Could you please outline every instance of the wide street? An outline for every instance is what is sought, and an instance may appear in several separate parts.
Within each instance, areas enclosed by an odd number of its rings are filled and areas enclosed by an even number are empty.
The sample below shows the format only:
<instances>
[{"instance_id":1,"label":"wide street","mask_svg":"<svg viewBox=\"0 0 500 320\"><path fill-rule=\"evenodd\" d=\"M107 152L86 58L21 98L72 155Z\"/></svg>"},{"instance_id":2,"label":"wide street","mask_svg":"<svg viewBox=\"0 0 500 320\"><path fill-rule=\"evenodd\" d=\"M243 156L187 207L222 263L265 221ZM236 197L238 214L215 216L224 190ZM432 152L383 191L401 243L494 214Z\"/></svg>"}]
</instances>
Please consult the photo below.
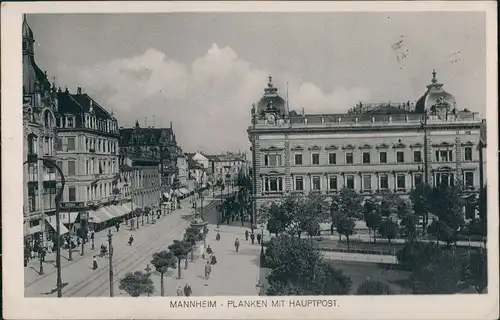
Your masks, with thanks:
<instances>
[{"instance_id":1,"label":"wide street","mask_svg":"<svg viewBox=\"0 0 500 320\"><path fill-rule=\"evenodd\" d=\"M189 283L193 290L193 295L256 295L255 286L258 276L258 257L260 248L256 243L253 247L244 241L244 228L222 225L220 230L221 238L220 242L215 241L214 225L208 224L209 230L206 243L211 245L219 261L212 269L211 279L206 281L203 276L203 262L197 250L194 262L189 263L188 269L184 271L184 262L181 263L182 271L182 278L177 280L177 270L171 270L165 276L165 295L174 295L178 285ZM114 253L113 257L114 285L115 296L128 295L118 289L120 279L129 271L144 270L151 260L153 253L164 250L175 240L181 239L193 216L193 212L188 199L183 199L181 209L162 217L153 224L145 224L138 230L130 231L123 225L119 232L112 228ZM109 296L109 258L98 258L99 268L92 271L92 257L98 253L101 244L107 244L107 229L96 234L95 251L90 250L90 244L86 245L85 254L80 257L80 250L73 250L73 261L67 261L68 254L67 250L62 250L61 259L62 269L63 297L90 297ZM44 275L38 275L38 259L32 260L25 270L25 293L26 297L56 296L55 253L47 256L44 266ZM216 200L206 197L204 203L206 216L215 215ZM160 294L160 276L150 264L156 295ZM240 237L241 245L239 254L233 252L233 244L236 237ZM132 246L127 245L128 238L132 233L135 240Z\"/></svg>"}]
</instances>

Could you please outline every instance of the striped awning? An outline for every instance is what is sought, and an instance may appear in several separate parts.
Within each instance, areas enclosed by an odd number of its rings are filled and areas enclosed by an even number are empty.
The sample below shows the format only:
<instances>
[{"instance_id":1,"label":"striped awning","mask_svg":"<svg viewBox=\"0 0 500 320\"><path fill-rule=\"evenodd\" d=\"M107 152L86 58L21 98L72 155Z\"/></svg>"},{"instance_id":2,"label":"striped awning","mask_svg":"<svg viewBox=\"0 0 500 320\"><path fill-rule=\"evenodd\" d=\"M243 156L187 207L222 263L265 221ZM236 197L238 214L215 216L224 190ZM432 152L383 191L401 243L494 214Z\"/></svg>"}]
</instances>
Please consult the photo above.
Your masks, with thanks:
<instances>
[{"instance_id":1,"label":"striped awning","mask_svg":"<svg viewBox=\"0 0 500 320\"><path fill-rule=\"evenodd\" d=\"M74 224L77 218L80 213L78 212L60 212L60 221L65 224Z\"/></svg>"},{"instance_id":2,"label":"striped awning","mask_svg":"<svg viewBox=\"0 0 500 320\"><path fill-rule=\"evenodd\" d=\"M130 213L132 209L131 207L131 203L127 202L128 203L123 203L120 205L126 212L126 214Z\"/></svg>"},{"instance_id":3,"label":"striped awning","mask_svg":"<svg viewBox=\"0 0 500 320\"><path fill-rule=\"evenodd\" d=\"M111 219L115 218L113 214L104 208L106 207L102 207L98 209L99 210L89 212L90 221L94 223L102 223Z\"/></svg>"},{"instance_id":4,"label":"striped awning","mask_svg":"<svg viewBox=\"0 0 500 320\"><path fill-rule=\"evenodd\" d=\"M49 216L45 219L53 229L55 231L57 230L56 217L54 216ZM61 220L60 222L60 234L63 235L69 232L69 231L64 225Z\"/></svg>"}]
</instances>

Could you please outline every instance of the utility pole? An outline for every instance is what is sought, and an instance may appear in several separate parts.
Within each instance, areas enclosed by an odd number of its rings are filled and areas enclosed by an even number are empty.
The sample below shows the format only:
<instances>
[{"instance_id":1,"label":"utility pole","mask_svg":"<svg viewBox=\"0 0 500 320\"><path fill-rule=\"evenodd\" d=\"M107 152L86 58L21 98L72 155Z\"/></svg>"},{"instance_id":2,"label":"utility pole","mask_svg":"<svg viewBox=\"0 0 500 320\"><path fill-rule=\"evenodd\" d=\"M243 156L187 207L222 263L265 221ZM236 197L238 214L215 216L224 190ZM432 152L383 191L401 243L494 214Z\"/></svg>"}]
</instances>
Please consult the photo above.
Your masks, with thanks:
<instances>
[{"instance_id":1,"label":"utility pole","mask_svg":"<svg viewBox=\"0 0 500 320\"><path fill-rule=\"evenodd\" d=\"M113 248L112 239L113 235L112 234L111 229L108 230L108 235L109 257L109 289L110 297L114 297L114 281L113 276L114 278L113 271L113 259L112 261L113 255Z\"/></svg>"},{"instance_id":2,"label":"utility pole","mask_svg":"<svg viewBox=\"0 0 500 320\"><path fill-rule=\"evenodd\" d=\"M70 208L68 207L68 244L68 250L69 255L68 257L68 261L72 261L73 260L72 255L72 243L71 230L72 226L71 225Z\"/></svg>"},{"instance_id":3,"label":"utility pole","mask_svg":"<svg viewBox=\"0 0 500 320\"><path fill-rule=\"evenodd\" d=\"M256 141L255 137L256 121L256 115L255 104L253 104L252 109L252 129L253 131L251 135L252 139L251 144L252 142L252 190L252 215L251 213L252 218L251 224L253 227L253 223L256 219L256 202L257 186L256 181L257 183L256 166Z\"/></svg>"}]
</instances>

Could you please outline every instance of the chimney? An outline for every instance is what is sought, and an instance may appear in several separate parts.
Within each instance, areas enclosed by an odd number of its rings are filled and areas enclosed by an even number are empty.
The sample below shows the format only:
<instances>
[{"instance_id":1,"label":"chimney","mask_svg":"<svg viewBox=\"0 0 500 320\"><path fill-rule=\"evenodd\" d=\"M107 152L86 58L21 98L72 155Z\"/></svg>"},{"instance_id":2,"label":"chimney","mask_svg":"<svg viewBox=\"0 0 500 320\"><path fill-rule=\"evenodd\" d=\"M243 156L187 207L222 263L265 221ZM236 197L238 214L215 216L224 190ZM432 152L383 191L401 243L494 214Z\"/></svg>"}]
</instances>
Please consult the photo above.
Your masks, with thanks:
<instances>
[{"instance_id":1,"label":"chimney","mask_svg":"<svg viewBox=\"0 0 500 320\"><path fill-rule=\"evenodd\" d=\"M77 87L77 93L79 96L82 92L81 87Z\"/></svg>"}]
</instances>

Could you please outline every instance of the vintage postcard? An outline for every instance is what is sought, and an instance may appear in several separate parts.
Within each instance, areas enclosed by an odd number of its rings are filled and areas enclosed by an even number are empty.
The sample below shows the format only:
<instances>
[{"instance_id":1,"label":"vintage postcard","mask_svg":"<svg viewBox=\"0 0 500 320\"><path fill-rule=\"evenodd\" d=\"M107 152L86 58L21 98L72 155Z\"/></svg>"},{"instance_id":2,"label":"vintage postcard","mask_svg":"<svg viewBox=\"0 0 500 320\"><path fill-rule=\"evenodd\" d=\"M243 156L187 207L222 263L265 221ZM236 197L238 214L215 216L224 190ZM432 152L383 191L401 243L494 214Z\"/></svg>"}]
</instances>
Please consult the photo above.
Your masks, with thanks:
<instances>
[{"instance_id":1,"label":"vintage postcard","mask_svg":"<svg viewBox=\"0 0 500 320\"><path fill-rule=\"evenodd\" d=\"M499 318L498 222L497 57L496 2L234 2L112 2L2 3L2 140L3 300L6 319L488 319Z\"/></svg>"}]
</instances>

